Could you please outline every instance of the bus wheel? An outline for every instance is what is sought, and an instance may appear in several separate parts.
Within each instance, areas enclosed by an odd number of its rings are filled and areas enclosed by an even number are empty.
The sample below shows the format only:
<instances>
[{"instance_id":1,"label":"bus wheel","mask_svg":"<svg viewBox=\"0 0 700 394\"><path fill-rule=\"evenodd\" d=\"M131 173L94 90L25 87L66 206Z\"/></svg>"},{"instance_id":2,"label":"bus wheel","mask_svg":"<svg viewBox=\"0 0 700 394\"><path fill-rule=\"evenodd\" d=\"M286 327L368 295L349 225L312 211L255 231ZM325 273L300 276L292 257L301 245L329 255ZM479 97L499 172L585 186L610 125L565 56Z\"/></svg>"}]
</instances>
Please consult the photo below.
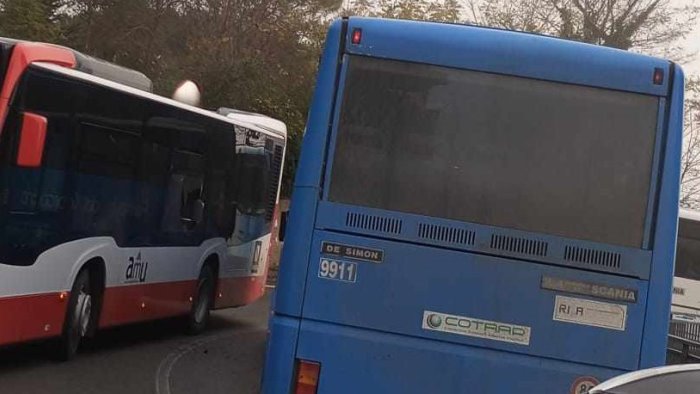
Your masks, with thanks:
<instances>
[{"instance_id":1,"label":"bus wheel","mask_svg":"<svg viewBox=\"0 0 700 394\"><path fill-rule=\"evenodd\" d=\"M207 264L203 266L198 279L197 290L188 319L188 333L195 335L201 333L206 327L209 317L213 299L214 299L215 281L214 274L210 266Z\"/></svg>"},{"instance_id":2,"label":"bus wheel","mask_svg":"<svg viewBox=\"0 0 700 394\"><path fill-rule=\"evenodd\" d=\"M74 283L70 294L68 307L62 335L59 342L58 356L60 360L66 361L72 359L76 354L82 338L86 336L89 332L93 309L93 295L91 287L89 270L83 269L79 273Z\"/></svg>"}]
</instances>

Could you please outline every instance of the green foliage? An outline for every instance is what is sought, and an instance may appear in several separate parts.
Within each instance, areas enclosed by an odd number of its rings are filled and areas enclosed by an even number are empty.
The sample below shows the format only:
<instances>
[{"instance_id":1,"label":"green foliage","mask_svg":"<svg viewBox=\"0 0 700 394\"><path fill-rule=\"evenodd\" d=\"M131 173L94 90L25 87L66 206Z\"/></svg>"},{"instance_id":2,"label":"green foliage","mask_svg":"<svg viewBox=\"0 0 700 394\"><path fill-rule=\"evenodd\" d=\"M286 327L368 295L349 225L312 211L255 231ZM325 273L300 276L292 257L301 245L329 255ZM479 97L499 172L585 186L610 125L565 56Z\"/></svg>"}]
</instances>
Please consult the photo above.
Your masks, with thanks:
<instances>
[{"instance_id":1,"label":"green foliage","mask_svg":"<svg viewBox=\"0 0 700 394\"><path fill-rule=\"evenodd\" d=\"M473 21L480 24L553 35L569 39L623 49L635 48L647 52L663 54L681 60L686 53L678 46L678 42L691 32L700 12L700 8L691 3L685 5L669 0L647 0L625 1L595 0L470 0Z\"/></svg>"},{"instance_id":2,"label":"green foliage","mask_svg":"<svg viewBox=\"0 0 700 394\"><path fill-rule=\"evenodd\" d=\"M345 12L346 14L399 19L424 20L440 22L446 22L455 23L461 21L462 8L460 4L457 0L378 0L374 1L366 0L349 1L349 6Z\"/></svg>"},{"instance_id":3,"label":"green foliage","mask_svg":"<svg viewBox=\"0 0 700 394\"><path fill-rule=\"evenodd\" d=\"M28 40L45 41L53 42L58 39L60 31L56 23L56 15L59 4L55 1L39 0L0 0L0 36L20 37Z\"/></svg>"}]
</instances>

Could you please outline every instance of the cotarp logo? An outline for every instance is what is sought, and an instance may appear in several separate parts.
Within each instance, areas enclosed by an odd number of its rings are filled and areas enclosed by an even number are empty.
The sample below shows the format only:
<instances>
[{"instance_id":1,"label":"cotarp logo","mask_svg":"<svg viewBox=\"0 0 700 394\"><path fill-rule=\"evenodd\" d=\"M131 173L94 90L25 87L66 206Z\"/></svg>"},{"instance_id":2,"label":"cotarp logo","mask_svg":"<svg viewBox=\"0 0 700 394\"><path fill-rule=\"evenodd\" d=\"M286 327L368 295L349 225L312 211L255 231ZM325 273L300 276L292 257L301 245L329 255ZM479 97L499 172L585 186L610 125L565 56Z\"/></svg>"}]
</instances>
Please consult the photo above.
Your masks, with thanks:
<instances>
[{"instance_id":1,"label":"cotarp logo","mask_svg":"<svg viewBox=\"0 0 700 394\"><path fill-rule=\"evenodd\" d=\"M422 324L422 328L426 330L442 332L465 336L474 337L528 346L530 340L531 328L529 327L462 316L454 315L431 311L424 311Z\"/></svg>"},{"instance_id":2,"label":"cotarp logo","mask_svg":"<svg viewBox=\"0 0 700 394\"><path fill-rule=\"evenodd\" d=\"M442 323L442 319L439 315L435 314L431 314L427 316L427 320L426 321L428 325L432 328L436 328L440 327Z\"/></svg>"}]
</instances>

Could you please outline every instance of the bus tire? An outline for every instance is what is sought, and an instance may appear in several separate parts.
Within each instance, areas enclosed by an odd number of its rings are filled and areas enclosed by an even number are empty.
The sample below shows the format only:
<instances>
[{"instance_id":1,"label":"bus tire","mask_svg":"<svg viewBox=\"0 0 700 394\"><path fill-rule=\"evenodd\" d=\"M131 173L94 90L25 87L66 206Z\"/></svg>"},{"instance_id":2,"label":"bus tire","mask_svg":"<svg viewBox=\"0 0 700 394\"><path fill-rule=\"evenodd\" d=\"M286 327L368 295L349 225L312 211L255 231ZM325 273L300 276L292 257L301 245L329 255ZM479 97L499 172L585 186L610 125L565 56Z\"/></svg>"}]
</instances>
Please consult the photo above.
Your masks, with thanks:
<instances>
[{"instance_id":1,"label":"bus tire","mask_svg":"<svg viewBox=\"0 0 700 394\"><path fill-rule=\"evenodd\" d=\"M191 310L188 317L187 328L187 332L192 335L200 334L206 328L209 318L213 300L214 300L215 282L214 272L209 264L205 264L202 268L197 283L196 292L193 301Z\"/></svg>"},{"instance_id":2,"label":"bus tire","mask_svg":"<svg viewBox=\"0 0 700 394\"><path fill-rule=\"evenodd\" d=\"M94 294L94 290L91 285L90 271L83 267L76 278L71 290L62 335L59 340L57 355L58 359L62 361L67 361L72 359L76 355L82 339L89 333L92 320Z\"/></svg>"}]
</instances>

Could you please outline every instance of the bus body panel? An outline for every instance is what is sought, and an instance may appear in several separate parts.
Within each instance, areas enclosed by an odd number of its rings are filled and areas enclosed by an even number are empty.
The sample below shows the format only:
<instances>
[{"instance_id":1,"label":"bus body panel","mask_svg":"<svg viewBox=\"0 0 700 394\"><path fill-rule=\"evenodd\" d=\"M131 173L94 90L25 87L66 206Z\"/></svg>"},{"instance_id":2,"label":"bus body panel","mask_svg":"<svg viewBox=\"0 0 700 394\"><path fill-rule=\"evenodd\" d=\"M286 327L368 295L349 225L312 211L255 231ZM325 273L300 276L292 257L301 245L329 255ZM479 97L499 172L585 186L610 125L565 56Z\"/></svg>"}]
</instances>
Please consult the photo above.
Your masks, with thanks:
<instances>
[{"instance_id":1,"label":"bus body panel","mask_svg":"<svg viewBox=\"0 0 700 394\"><path fill-rule=\"evenodd\" d=\"M303 316L305 320L321 321L371 330L473 346L475 354L486 348L581 363L593 364L617 369L632 370L637 368L645 310L640 302L625 302L573 293L569 294L542 288L544 277L629 289L637 293L639 299L646 299L646 281L581 271L496 257L322 231L317 231L312 244ZM426 313L432 312L463 317L471 321L479 320L499 323L504 331L514 326L526 327L529 333L521 336L505 334L504 339L478 337L480 329L469 335L426 329ZM592 301L591 307L611 307L623 311L619 322L622 326L605 328L554 320L557 313L557 297L568 304L583 300ZM383 252L383 262L364 261L321 253L323 242ZM326 273L321 265L324 260L344 265L345 273ZM601 318L597 317L588 324L608 324ZM605 347L591 349L591 343L606 343ZM438 329L446 328L447 320ZM458 324L470 325L466 320ZM352 265L353 274L347 274ZM317 360L324 364L325 358Z\"/></svg>"},{"instance_id":2,"label":"bus body panel","mask_svg":"<svg viewBox=\"0 0 700 394\"><path fill-rule=\"evenodd\" d=\"M268 326L268 338L265 361L263 369L263 375L261 393L267 394L286 393L292 392L292 383L294 368L288 367L294 365L295 361L297 340L299 336L299 330L300 320L280 315L273 315L270 320Z\"/></svg>"},{"instance_id":3,"label":"bus body panel","mask_svg":"<svg viewBox=\"0 0 700 394\"><path fill-rule=\"evenodd\" d=\"M17 324L5 324L0 332L0 345L58 335L62 330L67 298L76 275L84 264L93 259L99 259L105 262L106 281L101 310L99 327L107 327L186 314L191 309L191 299L195 294L198 274L206 259L211 256L218 256L221 268L231 265L222 239L210 239L198 247L119 248L110 237L79 240L57 246L43 253L32 267L5 266L0 281L2 292L0 299L0 311L3 315L15 317L19 320ZM235 273L222 275L218 278L216 309L244 305L257 300L264 292L264 276ZM126 275L133 267L134 256L140 256L139 262L146 268L137 268L137 275L142 275L143 281L137 277L135 282L127 283Z\"/></svg>"},{"instance_id":4,"label":"bus body panel","mask_svg":"<svg viewBox=\"0 0 700 394\"><path fill-rule=\"evenodd\" d=\"M297 358L309 360L322 360L318 393L485 393L568 393L577 378L591 376L607 379L626 371L605 368L464 346L460 346L419 338L395 335L390 333L371 331L307 320L301 323ZM289 391L279 390L274 393L286 393Z\"/></svg>"},{"instance_id":5,"label":"bus body panel","mask_svg":"<svg viewBox=\"0 0 700 394\"><path fill-rule=\"evenodd\" d=\"M392 212L380 209L355 206L349 204L325 201L319 201L315 228L338 232L373 236L416 244L429 243L438 246L463 251L497 255L579 269L590 270L648 280L653 252L648 250L617 246L582 240L574 240L558 236L464 222L415 214ZM577 261L565 258L567 249L572 247L603 251L619 256L618 264L602 265L592 265L585 261ZM511 250L491 243L493 236L530 240L547 244L546 253L526 253L530 251ZM366 226L358 218L377 218L398 227L394 229ZM354 222L348 221L349 217L357 218Z\"/></svg>"},{"instance_id":6,"label":"bus body panel","mask_svg":"<svg viewBox=\"0 0 700 394\"><path fill-rule=\"evenodd\" d=\"M644 324L644 336L642 342L642 356L640 360L640 369L663 365L666 359L667 334L670 322L661 316L670 316L678 224L680 169L680 162L683 134L683 117L684 75L680 66L675 65L671 95L668 105L665 134L666 134L663 169L658 195L658 208L656 212L656 225L654 237L654 245L673 245L673 247L658 247L654 251L647 303L647 310L649 315Z\"/></svg>"},{"instance_id":7,"label":"bus body panel","mask_svg":"<svg viewBox=\"0 0 700 394\"><path fill-rule=\"evenodd\" d=\"M336 90L339 67L334 66L338 62L341 49L340 44L343 39L342 34L345 34L344 23L336 21L331 26L327 35L326 43L320 61L317 82L308 116L307 126L304 135L302 145L310 148L302 150L299 160L298 169L295 175L294 187L319 187L324 167L323 161L318 160L318 153L326 151L328 140L328 132L332 118L333 102L336 95Z\"/></svg>"},{"instance_id":8,"label":"bus body panel","mask_svg":"<svg viewBox=\"0 0 700 394\"><path fill-rule=\"evenodd\" d=\"M294 208L290 207L290 215L288 220L285 244L281 255L278 287L275 303L275 312L283 315L301 316L303 298L305 271L300 271L297 265L308 260L308 246L312 235L322 173L324 169L323 162L317 159L318 152L324 152L329 138L328 131L332 115L333 100L336 95L336 81L339 70L332 66L337 63L340 51L341 35L345 33L344 22L336 21L330 27L321 59L317 83L302 144L305 148L301 152L293 188L292 199Z\"/></svg>"},{"instance_id":9,"label":"bus body panel","mask_svg":"<svg viewBox=\"0 0 700 394\"><path fill-rule=\"evenodd\" d=\"M275 313L291 316L300 316L302 311L302 302L304 297L306 270L300 269L309 258L309 249L312 235L317 203L318 188L310 187L295 187L293 193L293 202L290 208L284 244L281 255L277 289L274 296L275 308Z\"/></svg>"},{"instance_id":10,"label":"bus body panel","mask_svg":"<svg viewBox=\"0 0 700 394\"><path fill-rule=\"evenodd\" d=\"M624 53L616 49L575 42L556 38L489 28L433 23L425 23L417 30L414 21L393 20L389 23L381 19L363 18L349 18L348 35L355 29L362 29L362 40L358 46L347 40L346 53L480 71L554 81L662 96L668 93L670 63L664 60L630 52ZM652 77L650 70L661 69L665 76L663 84L651 85Z\"/></svg>"},{"instance_id":11,"label":"bus body panel","mask_svg":"<svg viewBox=\"0 0 700 394\"><path fill-rule=\"evenodd\" d=\"M62 328L67 299L76 276L82 266L93 258L105 262L105 288L101 310L99 326L106 327L185 314L191 309L191 299L195 294L197 278L202 266L209 257L216 256L221 270L218 286L217 308L243 305L260 297L264 291L264 278L260 275L252 275L248 272L235 272L230 269L233 265L223 239L211 239L196 247L119 248L110 237L82 239L59 245L41 254L33 266L3 266L3 274L0 280L0 310L4 314L16 316L21 320L19 328L6 324L0 334L0 344L53 336L59 334ZM20 308L16 313L11 312Z\"/></svg>"}]
</instances>

